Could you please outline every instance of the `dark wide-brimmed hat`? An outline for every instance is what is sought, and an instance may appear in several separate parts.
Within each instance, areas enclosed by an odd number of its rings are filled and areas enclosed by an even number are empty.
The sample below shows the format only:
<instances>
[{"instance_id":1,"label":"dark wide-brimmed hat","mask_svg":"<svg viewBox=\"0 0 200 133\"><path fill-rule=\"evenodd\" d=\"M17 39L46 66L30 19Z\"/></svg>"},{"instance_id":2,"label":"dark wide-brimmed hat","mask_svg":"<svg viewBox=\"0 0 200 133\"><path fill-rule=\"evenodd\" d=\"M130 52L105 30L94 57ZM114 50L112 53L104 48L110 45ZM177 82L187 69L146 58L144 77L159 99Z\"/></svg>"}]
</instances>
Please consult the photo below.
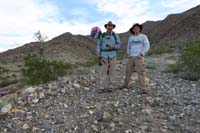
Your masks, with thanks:
<instances>
[{"instance_id":1,"label":"dark wide-brimmed hat","mask_svg":"<svg viewBox=\"0 0 200 133\"><path fill-rule=\"evenodd\" d=\"M132 31L135 26L138 26L140 29L140 33L142 31L143 27L141 24L137 23L133 25L129 30L133 35L135 33Z\"/></svg>"},{"instance_id":2,"label":"dark wide-brimmed hat","mask_svg":"<svg viewBox=\"0 0 200 133\"><path fill-rule=\"evenodd\" d=\"M113 21L109 21L108 23L104 25L105 29L107 26L108 25L112 25L114 29L116 26L116 25L111 22Z\"/></svg>"}]
</instances>

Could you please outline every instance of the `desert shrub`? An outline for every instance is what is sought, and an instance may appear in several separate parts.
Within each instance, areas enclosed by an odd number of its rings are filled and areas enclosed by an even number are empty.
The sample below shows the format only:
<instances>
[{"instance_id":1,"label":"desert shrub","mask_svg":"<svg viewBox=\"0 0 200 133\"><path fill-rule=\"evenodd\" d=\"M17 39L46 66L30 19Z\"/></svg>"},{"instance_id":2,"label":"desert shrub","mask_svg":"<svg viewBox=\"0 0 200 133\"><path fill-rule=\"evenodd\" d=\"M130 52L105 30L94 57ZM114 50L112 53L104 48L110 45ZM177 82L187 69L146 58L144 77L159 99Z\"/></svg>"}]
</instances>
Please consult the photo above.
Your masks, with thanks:
<instances>
[{"instance_id":1,"label":"desert shrub","mask_svg":"<svg viewBox=\"0 0 200 133\"><path fill-rule=\"evenodd\" d=\"M11 71L3 67L0 67L0 74L9 73L7 72Z\"/></svg>"},{"instance_id":2,"label":"desert shrub","mask_svg":"<svg viewBox=\"0 0 200 133\"><path fill-rule=\"evenodd\" d=\"M42 46L44 42L45 39L44 38L41 34L39 30L35 35L39 43L39 49L36 54L28 54L24 59L24 65L22 69L22 80L25 84L32 85L36 85L48 82L52 80L56 80L57 78L66 74L68 70L72 69L70 64L66 64L61 61L53 60L49 60L45 58L44 54L44 50Z\"/></svg>"},{"instance_id":3,"label":"desert shrub","mask_svg":"<svg viewBox=\"0 0 200 133\"><path fill-rule=\"evenodd\" d=\"M198 42L192 43L185 46L183 49L182 59L183 65L185 65L185 67L184 67L186 72L188 73L188 76L196 77L196 78L200 79L200 41Z\"/></svg>"},{"instance_id":4,"label":"desert shrub","mask_svg":"<svg viewBox=\"0 0 200 133\"><path fill-rule=\"evenodd\" d=\"M56 80L58 77L63 76L66 74L67 70L71 69L71 65L69 64L64 64L63 62L54 60L53 61L45 59L45 58L38 57L33 55L29 55L25 58L25 62L24 67L22 70L23 78L25 82L25 83L33 85L42 84L40 83L45 83L52 80Z\"/></svg>"},{"instance_id":5,"label":"desert shrub","mask_svg":"<svg viewBox=\"0 0 200 133\"><path fill-rule=\"evenodd\" d=\"M182 54L178 62L175 64L169 66L170 70L170 72L172 72L176 74L179 74L182 78L190 80L196 80L200 79L200 41L198 42L190 43L186 44L182 49L181 48Z\"/></svg>"}]
</instances>

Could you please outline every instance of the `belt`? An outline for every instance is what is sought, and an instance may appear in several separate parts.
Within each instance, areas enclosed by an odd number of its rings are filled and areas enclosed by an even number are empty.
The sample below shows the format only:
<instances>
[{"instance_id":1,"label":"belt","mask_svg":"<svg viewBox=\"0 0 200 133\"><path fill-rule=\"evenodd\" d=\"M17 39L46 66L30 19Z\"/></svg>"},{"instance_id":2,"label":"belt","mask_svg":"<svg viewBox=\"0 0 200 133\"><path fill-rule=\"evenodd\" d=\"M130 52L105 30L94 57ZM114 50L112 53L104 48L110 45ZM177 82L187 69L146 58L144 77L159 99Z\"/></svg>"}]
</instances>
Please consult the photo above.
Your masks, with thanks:
<instances>
[{"instance_id":1,"label":"belt","mask_svg":"<svg viewBox=\"0 0 200 133\"><path fill-rule=\"evenodd\" d=\"M101 49L102 52L107 52L116 51L118 49Z\"/></svg>"}]
</instances>

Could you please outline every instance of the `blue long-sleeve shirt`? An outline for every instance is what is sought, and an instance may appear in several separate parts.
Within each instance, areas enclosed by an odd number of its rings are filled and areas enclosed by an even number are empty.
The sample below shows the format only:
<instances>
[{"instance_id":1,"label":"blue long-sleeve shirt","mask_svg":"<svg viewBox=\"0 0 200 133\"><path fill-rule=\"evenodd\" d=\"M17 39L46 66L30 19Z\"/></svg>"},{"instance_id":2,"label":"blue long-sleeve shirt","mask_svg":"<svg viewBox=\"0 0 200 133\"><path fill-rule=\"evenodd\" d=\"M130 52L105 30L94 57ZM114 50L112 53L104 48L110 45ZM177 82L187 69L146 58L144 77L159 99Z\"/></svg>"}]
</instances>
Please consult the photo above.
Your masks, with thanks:
<instances>
[{"instance_id":1,"label":"blue long-sleeve shirt","mask_svg":"<svg viewBox=\"0 0 200 133\"><path fill-rule=\"evenodd\" d=\"M117 51L116 50L108 51L109 50L107 46L107 45L111 45L115 48L113 49L119 49L121 45L121 42L119 36L115 33L110 33L106 32L103 37L101 36L97 41L97 49L96 49L98 57L99 56L101 56L105 58L112 58L116 56L117 55ZM116 40L115 38L113 34L117 35L116 36Z\"/></svg>"},{"instance_id":2,"label":"blue long-sleeve shirt","mask_svg":"<svg viewBox=\"0 0 200 133\"><path fill-rule=\"evenodd\" d=\"M127 48L127 54L130 56L137 56L141 54L144 56L147 51L149 50L150 46L149 41L146 35L142 34L138 34L140 35L131 35L129 38Z\"/></svg>"}]
</instances>

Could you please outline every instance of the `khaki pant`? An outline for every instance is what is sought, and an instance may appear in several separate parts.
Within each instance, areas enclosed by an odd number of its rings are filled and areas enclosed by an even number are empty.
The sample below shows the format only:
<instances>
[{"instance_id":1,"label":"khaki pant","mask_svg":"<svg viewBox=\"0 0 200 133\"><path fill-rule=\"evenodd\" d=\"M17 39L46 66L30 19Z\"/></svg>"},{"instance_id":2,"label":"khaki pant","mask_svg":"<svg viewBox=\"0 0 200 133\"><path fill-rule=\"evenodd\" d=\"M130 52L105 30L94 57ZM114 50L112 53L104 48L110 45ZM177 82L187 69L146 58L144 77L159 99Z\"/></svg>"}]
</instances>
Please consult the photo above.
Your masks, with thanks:
<instances>
[{"instance_id":1,"label":"khaki pant","mask_svg":"<svg viewBox=\"0 0 200 133\"><path fill-rule=\"evenodd\" d=\"M109 59L105 58L102 57L101 62L102 66L101 64L100 68L99 80L100 80L99 88L103 89L113 87L115 78L115 69L116 57L112 58Z\"/></svg>"},{"instance_id":2,"label":"khaki pant","mask_svg":"<svg viewBox=\"0 0 200 133\"><path fill-rule=\"evenodd\" d=\"M140 58L140 59L136 57L133 57L129 58L129 59L126 66L126 73L125 82L125 86L128 87L129 82L131 78L132 74L134 71L135 70L137 71L139 83L140 88L144 90L145 88L146 90L145 76L146 78L145 70L144 57Z\"/></svg>"}]
</instances>

